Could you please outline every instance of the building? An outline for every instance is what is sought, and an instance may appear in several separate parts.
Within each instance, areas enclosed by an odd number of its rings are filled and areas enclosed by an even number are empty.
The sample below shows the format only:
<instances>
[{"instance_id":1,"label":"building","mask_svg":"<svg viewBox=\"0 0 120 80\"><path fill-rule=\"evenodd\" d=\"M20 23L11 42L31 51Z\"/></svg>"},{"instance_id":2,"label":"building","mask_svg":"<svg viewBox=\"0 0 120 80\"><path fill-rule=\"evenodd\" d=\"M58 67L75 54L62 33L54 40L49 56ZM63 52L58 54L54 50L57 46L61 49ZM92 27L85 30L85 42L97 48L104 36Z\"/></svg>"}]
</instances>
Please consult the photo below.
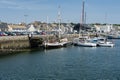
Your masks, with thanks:
<instances>
[{"instance_id":1,"label":"building","mask_svg":"<svg viewBox=\"0 0 120 80\"><path fill-rule=\"evenodd\" d=\"M27 28L27 32L32 32L37 31L35 27L33 26L35 25L30 24L32 25L28 25Z\"/></svg>"},{"instance_id":2,"label":"building","mask_svg":"<svg viewBox=\"0 0 120 80\"><path fill-rule=\"evenodd\" d=\"M26 30L26 26L25 25L15 24L9 24L8 27L8 31L11 32L25 32Z\"/></svg>"},{"instance_id":3,"label":"building","mask_svg":"<svg viewBox=\"0 0 120 80\"><path fill-rule=\"evenodd\" d=\"M82 31L86 32L84 31L90 31L92 27L86 24L76 24L73 29L73 30L78 32L79 34L79 31L84 32Z\"/></svg>"},{"instance_id":4,"label":"building","mask_svg":"<svg viewBox=\"0 0 120 80\"><path fill-rule=\"evenodd\" d=\"M8 27L7 23L0 22L0 31L4 32L2 31L8 31Z\"/></svg>"},{"instance_id":5,"label":"building","mask_svg":"<svg viewBox=\"0 0 120 80\"><path fill-rule=\"evenodd\" d=\"M113 26L111 25L94 25L96 29L97 32L104 33L102 32L106 33L111 32L113 30Z\"/></svg>"}]
</instances>

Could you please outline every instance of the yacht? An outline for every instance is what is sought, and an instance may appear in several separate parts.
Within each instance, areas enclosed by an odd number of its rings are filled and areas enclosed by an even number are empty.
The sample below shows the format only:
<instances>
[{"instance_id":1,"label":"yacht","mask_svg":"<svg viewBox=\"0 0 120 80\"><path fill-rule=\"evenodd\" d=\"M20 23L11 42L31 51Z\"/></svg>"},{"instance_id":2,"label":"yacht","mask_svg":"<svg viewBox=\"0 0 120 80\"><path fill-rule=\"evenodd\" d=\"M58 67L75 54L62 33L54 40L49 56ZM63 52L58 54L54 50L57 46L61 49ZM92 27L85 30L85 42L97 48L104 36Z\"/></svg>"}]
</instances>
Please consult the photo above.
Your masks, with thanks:
<instances>
[{"instance_id":1,"label":"yacht","mask_svg":"<svg viewBox=\"0 0 120 80\"><path fill-rule=\"evenodd\" d=\"M102 40L99 40L97 43L98 46L105 47L113 47L115 44L113 42L109 41L106 39Z\"/></svg>"},{"instance_id":2,"label":"yacht","mask_svg":"<svg viewBox=\"0 0 120 80\"><path fill-rule=\"evenodd\" d=\"M86 38L76 38L73 40L73 44L77 46L86 47L96 47L98 45L96 43L92 42Z\"/></svg>"},{"instance_id":3,"label":"yacht","mask_svg":"<svg viewBox=\"0 0 120 80\"><path fill-rule=\"evenodd\" d=\"M89 37L87 36L82 36L80 39L80 29L79 31L79 38L75 38L73 41L73 44L78 46L89 47L96 47L98 45L96 43L92 42L89 40L88 41ZM84 15L84 2L83 0L82 7L82 12L81 21L81 25L83 25L85 21L84 20L85 16Z\"/></svg>"}]
</instances>

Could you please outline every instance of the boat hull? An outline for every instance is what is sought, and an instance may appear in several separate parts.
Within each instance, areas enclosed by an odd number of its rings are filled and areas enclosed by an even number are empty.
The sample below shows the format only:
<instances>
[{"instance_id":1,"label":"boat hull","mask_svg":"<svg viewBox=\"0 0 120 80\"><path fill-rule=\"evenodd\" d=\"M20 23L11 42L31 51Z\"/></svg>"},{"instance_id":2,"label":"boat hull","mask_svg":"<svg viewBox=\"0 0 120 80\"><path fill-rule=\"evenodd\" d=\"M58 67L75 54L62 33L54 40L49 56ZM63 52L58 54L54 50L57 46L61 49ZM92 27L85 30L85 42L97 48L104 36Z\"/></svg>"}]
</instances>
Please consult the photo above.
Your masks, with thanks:
<instances>
[{"instance_id":1,"label":"boat hull","mask_svg":"<svg viewBox=\"0 0 120 80\"><path fill-rule=\"evenodd\" d=\"M103 47L113 47L115 45L113 44L98 44L98 46Z\"/></svg>"},{"instance_id":2,"label":"boat hull","mask_svg":"<svg viewBox=\"0 0 120 80\"><path fill-rule=\"evenodd\" d=\"M63 45L60 43L45 43L44 48L46 49L50 49L61 48Z\"/></svg>"},{"instance_id":3,"label":"boat hull","mask_svg":"<svg viewBox=\"0 0 120 80\"><path fill-rule=\"evenodd\" d=\"M107 36L108 39L120 39L120 36Z\"/></svg>"},{"instance_id":4,"label":"boat hull","mask_svg":"<svg viewBox=\"0 0 120 80\"><path fill-rule=\"evenodd\" d=\"M113 47L115 45L111 42L101 41L102 42L98 42L97 45L103 47Z\"/></svg>"},{"instance_id":5,"label":"boat hull","mask_svg":"<svg viewBox=\"0 0 120 80\"><path fill-rule=\"evenodd\" d=\"M72 44L72 42L64 42L62 43L63 47L71 46Z\"/></svg>"},{"instance_id":6,"label":"boat hull","mask_svg":"<svg viewBox=\"0 0 120 80\"><path fill-rule=\"evenodd\" d=\"M85 47L96 47L98 45L95 43L77 43L78 46Z\"/></svg>"},{"instance_id":7,"label":"boat hull","mask_svg":"<svg viewBox=\"0 0 120 80\"><path fill-rule=\"evenodd\" d=\"M83 40L81 40L82 38L81 39L77 38L76 37L73 41L73 43L75 46L88 47L96 47L97 45L97 44L89 41L88 42L86 38L85 41L83 37Z\"/></svg>"}]
</instances>

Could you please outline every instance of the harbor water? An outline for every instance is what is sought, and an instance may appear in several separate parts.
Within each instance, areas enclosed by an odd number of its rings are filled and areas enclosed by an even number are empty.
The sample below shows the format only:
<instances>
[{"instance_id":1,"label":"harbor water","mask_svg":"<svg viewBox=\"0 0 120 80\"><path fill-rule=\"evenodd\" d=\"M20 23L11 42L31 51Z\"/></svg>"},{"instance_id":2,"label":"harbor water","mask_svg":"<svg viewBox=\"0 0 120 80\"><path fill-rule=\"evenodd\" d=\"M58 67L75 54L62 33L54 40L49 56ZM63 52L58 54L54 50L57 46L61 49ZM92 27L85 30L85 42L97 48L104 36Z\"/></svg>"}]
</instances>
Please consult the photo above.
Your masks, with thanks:
<instances>
[{"instance_id":1,"label":"harbor water","mask_svg":"<svg viewBox=\"0 0 120 80\"><path fill-rule=\"evenodd\" d=\"M120 80L120 40L114 40L115 44L115 46L113 47L84 47L72 46L64 48L55 49L45 50L39 50L21 53L19 54L10 55L6 56L1 56L0 59L0 80Z\"/></svg>"}]
</instances>

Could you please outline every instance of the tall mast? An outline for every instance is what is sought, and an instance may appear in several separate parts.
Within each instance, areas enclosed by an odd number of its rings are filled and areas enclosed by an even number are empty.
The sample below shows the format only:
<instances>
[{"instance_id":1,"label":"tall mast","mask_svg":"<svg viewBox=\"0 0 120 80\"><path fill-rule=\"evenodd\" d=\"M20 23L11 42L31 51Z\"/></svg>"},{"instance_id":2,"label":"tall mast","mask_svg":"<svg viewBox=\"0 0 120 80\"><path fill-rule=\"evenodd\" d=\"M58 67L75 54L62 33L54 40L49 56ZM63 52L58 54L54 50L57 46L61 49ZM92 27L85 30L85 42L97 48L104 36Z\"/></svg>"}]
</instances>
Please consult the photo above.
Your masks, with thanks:
<instances>
[{"instance_id":1,"label":"tall mast","mask_svg":"<svg viewBox=\"0 0 120 80\"><path fill-rule=\"evenodd\" d=\"M61 21L61 17L60 6L57 8L59 8L58 15L58 21L59 25L58 23L59 31L59 39L60 37L60 27L61 23L60 25Z\"/></svg>"},{"instance_id":2,"label":"tall mast","mask_svg":"<svg viewBox=\"0 0 120 80\"><path fill-rule=\"evenodd\" d=\"M87 15L85 11L84 22L85 25L87 21L87 19L86 21Z\"/></svg>"},{"instance_id":3,"label":"tall mast","mask_svg":"<svg viewBox=\"0 0 120 80\"><path fill-rule=\"evenodd\" d=\"M46 32L45 30L46 33L48 43L49 41L48 30L48 18L49 20L48 16L46 17L47 21Z\"/></svg>"},{"instance_id":4,"label":"tall mast","mask_svg":"<svg viewBox=\"0 0 120 80\"><path fill-rule=\"evenodd\" d=\"M83 24L84 24L85 20L84 21L85 16L84 18L85 14L84 16L84 4L85 4L84 0L82 2L82 11L80 24L79 31L79 38L80 36L80 32L81 30L80 29Z\"/></svg>"},{"instance_id":5,"label":"tall mast","mask_svg":"<svg viewBox=\"0 0 120 80\"><path fill-rule=\"evenodd\" d=\"M85 15L84 10L84 4L85 4L84 0L83 0L82 5L82 24L84 24L84 20L85 16L84 13Z\"/></svg>"},{"instance_id":6,"label":"tall mast","mask_svg":"<svg viewBox=\"0 0 120 80\"><path fill-rule=\"evenodd\" d=\"M107 13L105 13L105 23L107 26Z\"/></svg>"},{"instance_id":7,"label":"tall mast","mask_svg":"<svg viewBox=\"0 0 120 80\"><path fill-rule=\"evenodd\" d=\"M48 30L48 18L49 20L48 15L46 19L47 19L47 26L46 30Z\"/></svg>"}]
</instances>

